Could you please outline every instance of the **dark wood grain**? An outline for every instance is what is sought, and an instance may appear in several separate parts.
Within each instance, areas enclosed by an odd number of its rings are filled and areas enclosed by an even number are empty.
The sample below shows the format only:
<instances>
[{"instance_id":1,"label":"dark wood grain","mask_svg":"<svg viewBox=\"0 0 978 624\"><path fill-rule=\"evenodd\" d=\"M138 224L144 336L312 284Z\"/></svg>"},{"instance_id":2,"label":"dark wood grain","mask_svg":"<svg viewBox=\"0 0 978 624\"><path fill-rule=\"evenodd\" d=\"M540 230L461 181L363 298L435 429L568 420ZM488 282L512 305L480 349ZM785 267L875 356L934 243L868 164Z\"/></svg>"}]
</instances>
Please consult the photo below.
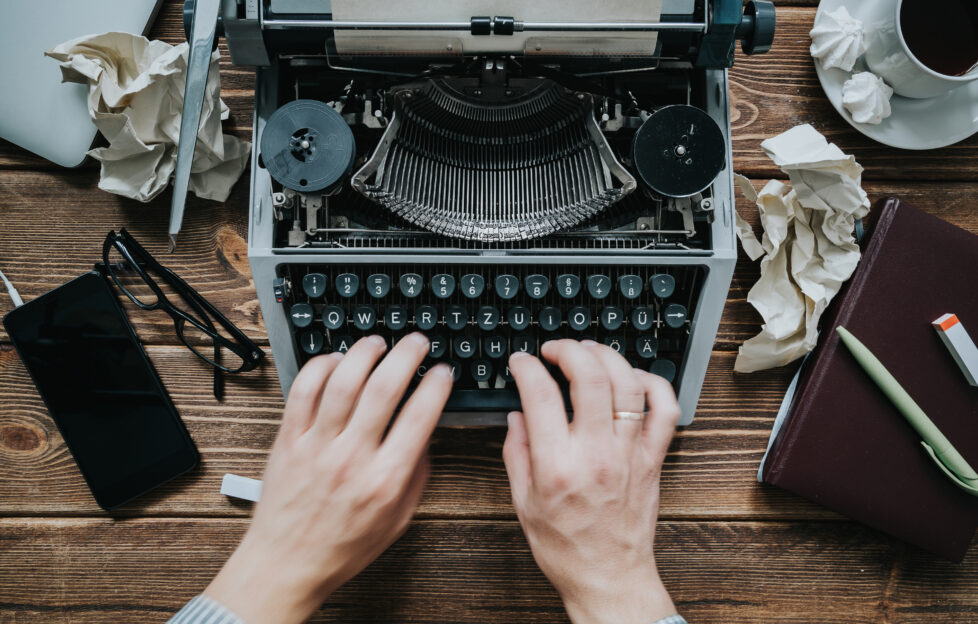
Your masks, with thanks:
<instances>
[{"instance_id":1,"label":"dark wood grain","mask_svg":"<svg viewBox=\"0 0 978 624\"><path fill-rule=\"evenodd\" d=\"M756 375L738 375L732 372L733 353L716 352L693 424L679 433L664 466L662 515L668 518L761 518L836 519L834 514L781 491L755 483L753 478L792 368ZM248 511L219 494L221 477L227 472L260 478L278 425L283 401L271 362L258 371L230 378L225 402L219 405L210 394L210 379L203 365L182 347L154 346L147 349L202 454L202 467L119 511L124 515L177 515L200 516L241 515ZM0 428L0 515L100 515L71 457L14 351L0 346L0 402L4 407ZM504 428L439 428L432 443L433 474L420 508L422 517L513 518L509 487L501 457Z\"/></svg>"},{"instance_id":2,"label":"dark wood grain","mask_svg":"<svg viewBox=\"0 0 978 624\"><path fill-rule=\"evenodd\" d=\"M744 622L835 623L959 623L978 619L978 599L973 590L978 564L976 552L957 566L909 550L869 530L850 524L661 522L657 534L657 561L665 582L679 608L691 622L730 624ZM187 520L157 519L111 520L26 518L0 520L0 621L159 622L207 585L246 528L245 520ZM407 534L376 562L332 597L314 618L314 622L566 622L559 599L535 565L518 525L512 521L415 521Z\"/></svg>"},{"instance_id":3,"label":"dark wood grain","mask_svg":"<svg viewBox=\"0 0 978 624\"><path fill-rule=\"evenodd\" d=\"M245 530L250 505L229 502L218 490L225 471L259 478L278 427L283 403L273 361L253 373L228 378L227 400L219 404L210 395L210 371L176 342L168 316L129 309L130 316L202 453L202 467L119 511L114 521L98 509L5 334L0 331L0 622L160 622L206 585ZM978 621L978 549L959 566L944 563L780 490L757 484L754 477L774 416L794 367L744 376L732 371L737 345L758 331L759 318L745 301L759 265L740 257L694 424L678 432L662 471L662 511L657 550L660 570L680 610L693 622L872 622L933 623ZM557 596L535 565L515 520L500 452L505 433L501 428L438 429L432 444L433 472L415 523L395 547L327 603L314 621L371 622L567 622ZM180 246L172 257L164 252L170 192L145 205L98 191L98 164L90 161L75 171L62 169L0 140L0 266L28 300L92 268L107 230L125 227L257 341L266 339L246 256L248 183L243 177L225 205L190 198ZM978 234L978 137L948 148L922 153L893 150L873 143L847 125L824 98L807 51L817 0L779 0L779 31L772 53L752 58L740 56L730 73L734 166L761 186L768 177L784 178L759 149L760 141L799 123L811 123L866 167L864 187L873 199L892 194ZM222 96L232 111L224 130L250 139L254 80L251 68L232 66L222 42ZM150 36L174 43L183 41L180 1L166 2ZM756 210L740 199L741 214L756 226ZM0 293L0 316L10 310L9 299Z\"/></svg>"}]
</instances>

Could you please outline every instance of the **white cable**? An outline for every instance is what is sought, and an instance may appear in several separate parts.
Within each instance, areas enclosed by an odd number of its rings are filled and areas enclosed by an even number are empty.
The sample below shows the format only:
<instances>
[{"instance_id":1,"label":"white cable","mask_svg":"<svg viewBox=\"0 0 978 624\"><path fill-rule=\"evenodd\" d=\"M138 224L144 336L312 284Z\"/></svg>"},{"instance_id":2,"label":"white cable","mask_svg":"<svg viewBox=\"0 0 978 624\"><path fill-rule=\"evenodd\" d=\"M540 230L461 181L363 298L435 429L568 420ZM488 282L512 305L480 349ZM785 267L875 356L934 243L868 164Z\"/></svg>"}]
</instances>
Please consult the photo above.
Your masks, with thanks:
<instances>
[{"instance_id":1,"label":"white cable","mask_svg":"<svg viewBox=\"0 0 978 624\"><path fill-rule=\"evenodd\" d=\"M7 278L0 270L0 280L2 280L8 292L15 307L23 306L23 302L18 292L11 282Z\"/></svg>"}]
</instances>

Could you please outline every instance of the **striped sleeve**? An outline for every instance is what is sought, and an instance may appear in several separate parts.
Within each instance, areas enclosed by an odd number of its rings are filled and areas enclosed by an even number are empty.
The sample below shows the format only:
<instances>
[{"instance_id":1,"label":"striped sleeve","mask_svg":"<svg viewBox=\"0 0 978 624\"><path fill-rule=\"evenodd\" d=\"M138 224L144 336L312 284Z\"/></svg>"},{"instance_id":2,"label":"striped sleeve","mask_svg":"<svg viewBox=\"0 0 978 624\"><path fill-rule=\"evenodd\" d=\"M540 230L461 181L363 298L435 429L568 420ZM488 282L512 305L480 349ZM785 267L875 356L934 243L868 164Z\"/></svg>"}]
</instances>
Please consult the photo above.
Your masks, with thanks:
<instances>
[{"instance_id":1,"label":"striped sleeve","mask_svg":"<svg viewBox=\"0 0 978 624\"><path fill-rule=\"evenodd\" d=\"M194 597L177 613L166 624L245 624L242 620L218 602L202 594Z\"/></svg>"},{"instance_id":2,"label":"striped sleeve","mask_svg":"<svg viewBox=\"0 0 978 624\"><path fill-rule=\"evenodd\" d=\"M687 624L686 620L680 615L676 614L657 621L652 624Z\"/></svg>"}]
</instances>

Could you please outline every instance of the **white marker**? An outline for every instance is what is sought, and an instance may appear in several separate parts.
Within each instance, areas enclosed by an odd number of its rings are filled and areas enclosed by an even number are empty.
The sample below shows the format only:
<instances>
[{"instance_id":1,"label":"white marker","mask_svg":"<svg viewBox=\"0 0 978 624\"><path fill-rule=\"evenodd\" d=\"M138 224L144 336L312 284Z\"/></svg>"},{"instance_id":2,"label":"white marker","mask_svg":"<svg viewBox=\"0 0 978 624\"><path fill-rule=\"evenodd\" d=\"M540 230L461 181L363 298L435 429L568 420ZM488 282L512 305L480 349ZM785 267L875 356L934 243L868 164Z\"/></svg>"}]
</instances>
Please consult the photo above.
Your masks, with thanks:
<instances>
[{"instance_id":1,"label":"white marker","mask_svg":"<svg viewBox=\"0 0 978 624\"><path fill-rule=\"evenodd\" d=\"M952 314L945 314L931 323L963 372L970 385L978 387L978 348L956 315Z\"/></svg>"},{"instance_id":2,"label":"white marker","mask_svg":"<svg viewBox=\"0 0 978 624\"><path fill-rule=\"evenodd\" d=\"M227 496L255 502L260 500L262 488L262 481L228 473L223 478L220 492Z\"/></svg>"}]
</instances>

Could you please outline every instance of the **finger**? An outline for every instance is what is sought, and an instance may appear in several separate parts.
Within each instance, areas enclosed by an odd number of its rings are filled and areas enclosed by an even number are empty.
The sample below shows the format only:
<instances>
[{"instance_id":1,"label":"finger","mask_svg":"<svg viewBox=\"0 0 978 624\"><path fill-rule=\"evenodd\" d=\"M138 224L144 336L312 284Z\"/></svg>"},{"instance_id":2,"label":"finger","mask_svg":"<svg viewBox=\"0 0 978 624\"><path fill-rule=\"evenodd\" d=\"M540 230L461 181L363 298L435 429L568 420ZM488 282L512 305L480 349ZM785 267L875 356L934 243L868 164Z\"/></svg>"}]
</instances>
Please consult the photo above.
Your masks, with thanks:
<instances>
[{"instance_id":1,"label":"finger","mask_svg":"<svg viewBox=\"0 0 978 624\"><path fill-rule=\"evenodd\" d=\"M569 431L566 411L559 386L538 358L522 352L515 352L509 359L509 368L517 387L523 409L525 428L530 449L531 463L536 466L547 465L553 456L565 445Z\"/></svg>"},{"instance_id":2,"label":"finger","mask_svg":"<svg viewBox=\"0 0 978 624\"><path fill-rule=\"evenodd\" d=\"M521 509L529 483L531 471L530 464L529 446L523 413L515 411L507 415L508 430L503 449L503 458L510 484L514 505L517 509Z\"/></svg>"},{"instance_id":3,"label":"finger","mask_svg":"<svg viewBox=\"0 0 978 624\"><path fill-rule=\"evenodd\" d=\"M440 363L428 371L417 388L402 408L381 447L381 452L391 466L413 466L422 457L450 394L454 380L450 367L444 363Z\"/></svg>"},{"instance_id":4,"label":"finger","mask_svg":"<svg viewBox=\"0 0 978 624\"><path fill-rule=\"evenodd\" d=\"M416 332L403 338L380 363L369 377L347 427L349 435L379 444L384 432L418 368L428 353L429 341L423 334Z\"/></svg>"},{"instance_id":5,"label":"finger","mask_svg":"<svg viewBox=\"0 0 978 624\"><path fill-rule=\"evenodd\" d=\"M305 433L313 425L327 381L341 360L342 354L334 353L313 358L304 365L295 378L290 389L285 409L283 413L280 435L283 439L294 439Z\"/></svg>"},{"instance_id":6,"label":"finger","mask_svg":"<svg viewBox=\"0 0 978 624\"><path fill-rule=\"evenodd\" d=\"M599 436L612 433L612 414L613 408L609 375L603 364L592 354L590 349L573 340L564 339L545 343L541 349L542 355L550 362L558 365L570 384L570 395L573 408L573 428L590 436Z\"/></svg>"},{"instance_id":7,"label":"finger","mask_svg":"<svg viewBox=\"0 0 978 624\"><path fill-rule=\"evenodd\" d=\"M636 371L644 386L648 408L642 431L643 444L654 457L664 457L675 431L681 412L672 385L660 376L643 371Z\"/></svg>"},{"instance_id":8,"label":"finger","mask_svg":"<svg viewBox=\"0 0 978 624\"><path fill-rule=\"evenodd\" d=\"M380 336L370 336L358 340L342 358L327 382L312 431L328 439L335 437L345 426L359 397L364 384L374 366L386 350L386 341Z\"/></svg>"},{"instance_id":9,"label":"finger","mask_svg":"<svg viewBox=\"0 0 978 624\"><path fill-rule=\"evenodd\" d=\"M591 341L585 341L580 344L588 348L591 352L603 365L608 373L611 385L612 401L612 407L615 412L629 412L633 414L643 414L645 410L646 397L644 388L634 369L627 360L611 347ZM643 430L642 420L618 419L612 419L612 427L615 432L632 440L638 439L638 434Z\"/></svg>"}]
</instances>

